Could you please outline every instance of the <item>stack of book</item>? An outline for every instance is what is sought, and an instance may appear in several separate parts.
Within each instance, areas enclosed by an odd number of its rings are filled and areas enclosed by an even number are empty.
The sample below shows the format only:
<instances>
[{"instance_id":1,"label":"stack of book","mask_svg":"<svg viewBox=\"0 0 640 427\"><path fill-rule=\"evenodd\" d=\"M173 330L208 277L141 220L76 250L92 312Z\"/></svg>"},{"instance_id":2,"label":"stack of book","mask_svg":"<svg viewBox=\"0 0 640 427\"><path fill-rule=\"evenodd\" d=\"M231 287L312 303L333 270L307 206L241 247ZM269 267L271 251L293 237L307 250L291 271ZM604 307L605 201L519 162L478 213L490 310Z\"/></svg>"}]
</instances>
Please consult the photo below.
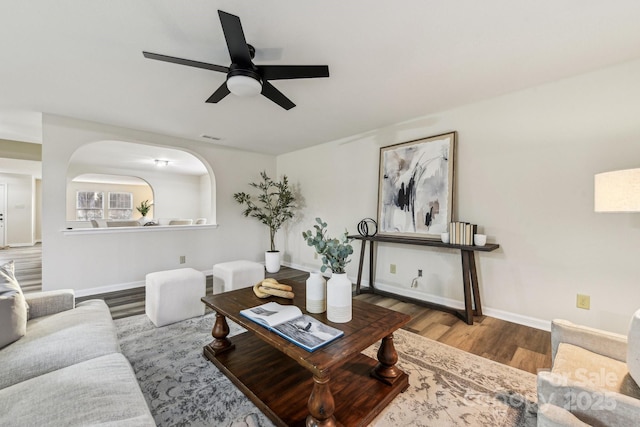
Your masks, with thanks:
<instances>
[{"instance_id":1,"label":"stack of book","mask_svg":"<svg viewBox=\"0 0 640 427\"><path fill-rule=\"evenodd\" d=\"M450 244L463 245L473 245L474 234L478 233L477 232L477 225L465 222L451 222L449 228L450 240Z\"/></svg>"}]
</instances>

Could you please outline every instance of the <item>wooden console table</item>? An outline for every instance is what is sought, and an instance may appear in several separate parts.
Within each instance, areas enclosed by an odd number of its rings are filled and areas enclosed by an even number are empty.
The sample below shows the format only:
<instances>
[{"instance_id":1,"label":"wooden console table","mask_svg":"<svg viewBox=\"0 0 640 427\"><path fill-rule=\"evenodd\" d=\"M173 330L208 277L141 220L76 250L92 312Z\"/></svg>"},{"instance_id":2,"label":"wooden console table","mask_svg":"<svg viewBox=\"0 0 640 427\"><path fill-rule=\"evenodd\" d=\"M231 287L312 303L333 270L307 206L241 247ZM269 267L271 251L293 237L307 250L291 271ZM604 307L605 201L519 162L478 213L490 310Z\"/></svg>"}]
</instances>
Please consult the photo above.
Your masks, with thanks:
<instances>
[{"instance_id":1,"label":"wooden console table","mask_svg":"<svg viewBox=\"0 0 640 427\"><path fill-rule=\"evenodd\" d=\"M356 294L365 293L373 293L393 297L405 301L421 305L454 314L469 324L473 325L473 316L482 316L482 312L478 278L476 269L474 252L478 251L489 252L498 249L500 245L488 243L484 246L456 245L444 243L438 240L401 237L379 236L364 237L359 235L351 235L350 238L362 241L356 287ZM461 310L451 307L379 290L375 289L375 257L376 247L379 242L385 243L404 244L441 248L456 249L461 252L465 309ZM361 289L361 283L365 251L367 242L369 242L369 288L365 290Z\"/></svg>"}]
</instances>

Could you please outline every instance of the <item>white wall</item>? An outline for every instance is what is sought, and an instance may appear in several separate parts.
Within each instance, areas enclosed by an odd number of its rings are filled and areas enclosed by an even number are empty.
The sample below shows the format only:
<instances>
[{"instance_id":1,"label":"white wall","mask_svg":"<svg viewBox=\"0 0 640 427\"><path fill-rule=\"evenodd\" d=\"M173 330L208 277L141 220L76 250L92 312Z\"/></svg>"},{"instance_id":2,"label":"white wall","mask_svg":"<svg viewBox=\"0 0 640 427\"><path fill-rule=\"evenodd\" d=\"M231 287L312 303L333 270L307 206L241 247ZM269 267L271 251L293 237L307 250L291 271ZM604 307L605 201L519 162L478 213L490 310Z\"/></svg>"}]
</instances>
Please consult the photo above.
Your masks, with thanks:
<instances>
[{"instance_id":1,"label":"white wall","mask_svg":"<svg viewBox=\"0 0 640 427\"><path fill-rule=\"evenodd\" d=\"M202 271L210 271L214 263L236 259L262 261L268 245L267 228L252 219L246 219L241 214L241 207L231 198L234 192L246 189L246 183L259 178L259 171L264 170L271 174L275 173L275 157L219 147L213 145L51 115L43 115L43 219L42 223L43 243L43 290L73 288L81 294L91 293L91 289L120 288L140 285L148 272L183 267L192 267ZM209 185L216 198L211 203L218 208L213 216L217 220L218 228L202 228L164 230L86 234L65 232L65 205L68 162L74 151L83 145L101 140L116 140L148 143L180 148L196 155L209 165L212 181ZM186 255L187 264L179 265L179 255Z\"/></svg>"},{"instance_id":2,"label":"white wall","mask_svg":"<svg viewBox=\"0 0 640 427\"><path fill-rule=\"evenodd\" d=\"M300 234L313 225L313 217L320 216L329 223L331 233L336 234L347 228L355 235L357 222L366 217L376 218L379 147L452 131L458 131L455 204L458 219L479 224L491 241L501 244L499 251L476 254L482 299L486 314L544 328L551 319L559 317L612 331L625 332L631 315L640 305L640 269L637 264L640 247L640 214L597 214L593 212L593 175L599 172L640 166L640 60L617 66L409 121L354 137L328 143L278 157L278 174L287 174L292 182L300 186L306 205L302 213L280 238L290 264L304 268L318 268L319 262L313 258L313 250L304 243ZM407 292L412 279L420 268L425 273L419 287L422 298L434 301L463 301L460 253L456 251L380 244L378 252L376 284ZM576 293L591 295L591 310L576 309ZM355 279L359 248L357 243L348 274ZM389 274L389 263L397 264L397 275Z\"/></svg>"},{"instance_id":3,"label":"white wall","mask_svg":"<svg viewBox=\"0 0 640 427\"><path fill-rule=\"evenodd\" d=\"M6 218L6 240L5 244L11 246L27 246L35 244L35 233L34 214L35 208L35 180L31 175L27 175L7 173L0 173L0 183L5 183L7 195Z\"/></svg>"}]
</instances>

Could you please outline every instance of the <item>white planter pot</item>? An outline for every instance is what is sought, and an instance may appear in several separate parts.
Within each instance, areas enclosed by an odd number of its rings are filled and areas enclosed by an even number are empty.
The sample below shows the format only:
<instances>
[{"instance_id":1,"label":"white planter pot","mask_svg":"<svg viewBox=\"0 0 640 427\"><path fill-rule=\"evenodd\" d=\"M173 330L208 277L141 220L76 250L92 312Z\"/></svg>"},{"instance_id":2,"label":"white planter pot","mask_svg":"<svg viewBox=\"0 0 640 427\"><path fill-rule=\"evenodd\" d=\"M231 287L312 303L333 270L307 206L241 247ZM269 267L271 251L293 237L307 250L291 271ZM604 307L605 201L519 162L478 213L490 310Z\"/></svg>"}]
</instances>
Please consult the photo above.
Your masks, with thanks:
<instances>
[{"instance_id":1,"label":"white planter pot","mask_svg":"<svg viewBox=\"0 0 640 427\"><path fill-rule=\"evenodd\" d=\"M327 282L327 320L338 323L344 323L349 322L352 318L352 283L348 278L346 273L336 274L334 273Z\"/></svg>"},{"instance_id":2,"label":"white planter pot","mask_svg":"<svg viewBox=\"0 0 640 427\"><path fill-rule=\"evenodd\" d=\"M272 273L277 273L280 269L280 251L265 251L265 265L267 272Z\"/></svg>"},{"instance_id":3,"label":"white planter pot","mask_svg":"<svg viewBox=\"0 0 640 427\"><path fill-rule=\"evenodd\" d=\"M310 272L310 277L306 280L306 310L310 313L322 313L326 311L326 281L319 271Z\"/></svg>"}]
</instances>

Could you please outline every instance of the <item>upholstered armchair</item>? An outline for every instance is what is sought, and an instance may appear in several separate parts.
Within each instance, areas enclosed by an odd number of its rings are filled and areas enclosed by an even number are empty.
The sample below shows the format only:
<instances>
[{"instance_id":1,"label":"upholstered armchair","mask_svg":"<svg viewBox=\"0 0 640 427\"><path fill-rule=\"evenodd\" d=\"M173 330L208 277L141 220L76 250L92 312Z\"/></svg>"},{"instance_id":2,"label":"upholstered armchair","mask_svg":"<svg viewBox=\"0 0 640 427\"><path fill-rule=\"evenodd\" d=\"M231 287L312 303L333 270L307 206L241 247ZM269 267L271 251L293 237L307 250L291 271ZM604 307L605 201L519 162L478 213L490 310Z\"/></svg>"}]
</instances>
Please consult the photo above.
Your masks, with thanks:
<instances>
[{"instance_id":1,"label":"upholstered armchair","mask_svg":"<svg viewBox=\"0 0 640 427\"><path fill-rule=\"evenodd\" d=\"M538 372L537 384L538 404L538 427L565 426L635 426L640 424L640 351L640 309L633 316L630 324L628 336L612 333L574 324L564 320L553 320L551 330L552 358L552 370Z\"/></svg>"}]
</instances>

